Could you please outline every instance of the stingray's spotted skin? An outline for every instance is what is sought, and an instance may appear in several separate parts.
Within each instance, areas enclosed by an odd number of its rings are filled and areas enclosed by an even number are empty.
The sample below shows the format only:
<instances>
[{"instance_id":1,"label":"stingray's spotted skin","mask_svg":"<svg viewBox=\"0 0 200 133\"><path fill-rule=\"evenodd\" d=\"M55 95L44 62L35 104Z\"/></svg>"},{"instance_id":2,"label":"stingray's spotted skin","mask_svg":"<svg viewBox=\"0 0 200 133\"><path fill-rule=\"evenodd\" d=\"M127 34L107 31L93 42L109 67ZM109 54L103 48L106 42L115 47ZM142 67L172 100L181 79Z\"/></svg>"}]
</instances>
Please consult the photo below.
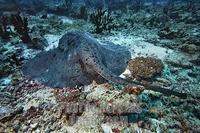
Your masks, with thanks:
<instances>
[{"instance_id":1,"label":"stingray's spotted skin","mask_svg":"<svg viewBox=\"0 0 200 133\"><path fill-rule=\"evenodd\" d=\"M90 84L95 79L98 83L102 83L107 80L111 80L114 82L117 80L112 77L117 77L124 72L127 66L127 62L131 57L130 52L125 48L121 46L115 45L114 44L102 45L87 33L75 30L67 33L60 39L58 47L54 49L47 52L43 52L35 57L35 58L29 61L24 65L23 69L23 73L33 79L40 81L46 85L54 87L65 87L70 86L72 87L78 85L86 85Z\"/></svg>"},{"instance_id":2,"label":"stingray's spotted skin","mask_svg":"<svg viewBox=\"0 0 200 133\"><path fill-rule=\"evenodd\" d=\"M81 31L77 32L71 32L70 35L73 39L71 43L79 45L75 48L77 48L79 52L77 53L82 61L85 65L86 66L92 69L100 75L107 80L113 81L113 82L122 84L131 85L131 86L136 84L133 84L133 82L130 82L124 79L119 77L119 76L115 74L107 68L103 62L102 63L103 59L101 57L101 53L99 52L99 48L97 47L98 42L94 40L92 42L90 36L86 33L80 32ZM79 40L85 40L80 42L82 43L79 43ZM64 50L66 50L65 46L64 48L63 46ZM85 34L84 36L81 34Z\"/></svg>"}]
</instances>

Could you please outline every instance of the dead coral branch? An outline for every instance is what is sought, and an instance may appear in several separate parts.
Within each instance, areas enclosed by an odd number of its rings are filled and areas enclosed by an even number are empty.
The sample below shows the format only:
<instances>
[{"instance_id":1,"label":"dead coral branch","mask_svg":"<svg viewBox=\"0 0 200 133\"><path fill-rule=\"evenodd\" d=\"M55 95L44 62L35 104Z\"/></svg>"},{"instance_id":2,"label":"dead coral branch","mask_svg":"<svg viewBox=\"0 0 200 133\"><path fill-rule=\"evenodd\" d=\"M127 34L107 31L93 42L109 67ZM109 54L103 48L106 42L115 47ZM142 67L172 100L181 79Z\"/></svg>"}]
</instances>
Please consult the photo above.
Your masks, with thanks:
<instances>
[{"instance_id":1,"label":"dead coral branch","mask_svg":"<svg viewBox=\"0 0 200 133\"><path fill-rule=\"evenodd\" d=\"M7 16L3 16L1 17L0 30L0 36L1 38L6 40L9 39L10 34L7 30L8 21L8 17Z\"/></svg>"},{"instance_id":2,"label":"dead coral branch","mask_svg":"<svg viewBox=\"0 0 200 133\"><path fill-rule=\"evenodd\" d=\"M20 39L25 43L31 43L31 39L28 33L28 19L26 17L22 17L18 14L14 14L16 15L11 15L11 20L14 27L17 32L20 36Z\"/></svg>"}]
</instances>

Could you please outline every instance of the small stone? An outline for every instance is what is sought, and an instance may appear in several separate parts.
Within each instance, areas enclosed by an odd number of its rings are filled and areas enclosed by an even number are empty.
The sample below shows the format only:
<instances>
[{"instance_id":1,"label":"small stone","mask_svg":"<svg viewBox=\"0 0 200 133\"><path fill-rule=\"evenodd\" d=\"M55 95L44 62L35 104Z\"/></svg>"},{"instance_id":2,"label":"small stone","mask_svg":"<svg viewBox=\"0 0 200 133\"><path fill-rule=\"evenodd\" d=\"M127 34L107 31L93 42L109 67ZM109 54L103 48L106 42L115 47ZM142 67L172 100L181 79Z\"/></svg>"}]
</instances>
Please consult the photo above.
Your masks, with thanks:
<instances>
[{"instance_id":1,"label":"small stone","mask_svg":"<svg viewBox=\"0 0 200 133\"><path fill-rule=\"evenodd\" d=\"M6 115L7 115L12 112L13 112L13 109L9 108L11 107L3 106L5 107L0 107L0 118L5 116Z\"/></svg>"},{"instance_id":2,"label":"small stone","mask_svg":"<svg viewBox=\"0 0 200 133\"><path fill-rule=\"evenodd\" d=\"M200 66L200 54L199 57L196 59L189 61L192 63L198 66Z\"/></svg>"},{"instance_id":3,"label":"small stone","mask_svg":"<svg viewBox=\"0 0 200 133\"><path fill-rule=\"evenodd\" d=\"M104 133L112 133L112 131L111 127L105 124L102 124L101 126L103 130Z\"/></svg>"},{"instance_id":4,"label":"small stone","mask_svg":"<svg viewBox=\"0 0 200 133\"><path fill-rule=\"evenodd\" d=\"M35 124L31 124L30 126L33 130L34 129L38 126L38 123L33 123Z\"/></svg>"},{"instance_id":5,"label":"small stone","mask_svg":"<svg viewBox=\"0 0 200 133\"><path fill-rule=\"evenodd\" d=\"M32 47L36 49L40 49L43 50L44 48L44 47L48 46L48 43L46 39L44 38L38 37L36 37L32 39Z\"/></svg>"},{"instance_id":6,"label":"small stone","mask_svg":"<svg viewBox=\"0 0 200 133\"><path fill-rule=\"evenodd\" d=\"M131 133L130 129L126 127L127 128L122 129L122 131L120 132L125 133Z\"/></svg>"},{"instance_id":7,"label":"small stone","mask_svg":"<svg viewBox=\"0 0 200 133\"><path fill-rule=\"evenodd\" d=\"M193 72L189 73L188 72L188 76L193 77L191 78L195 78L199 75L197 73Z\"/></svg>"},{"instance_id":8,"label":"small stone","mask_svg":"<svg viewBox=\"0 0 200 133\"><path fill-rule=\"evenodd\" d=\"M23 126L22 129L23 132L27 132L27 131L29 127L27 126Z\"/></svg>"},{"instance_id":9,"label":"small stone","mask_svg":"<svg viewBox=\"0 0 200 133\"><path fill-rule=\"evenodd\" d=\"M199 52L200 48L197 46L193 44L185 44L183 45L182 45L178 48L182 51L190 54L194 54L198 52Z\"/></svg>"}]
</instances>

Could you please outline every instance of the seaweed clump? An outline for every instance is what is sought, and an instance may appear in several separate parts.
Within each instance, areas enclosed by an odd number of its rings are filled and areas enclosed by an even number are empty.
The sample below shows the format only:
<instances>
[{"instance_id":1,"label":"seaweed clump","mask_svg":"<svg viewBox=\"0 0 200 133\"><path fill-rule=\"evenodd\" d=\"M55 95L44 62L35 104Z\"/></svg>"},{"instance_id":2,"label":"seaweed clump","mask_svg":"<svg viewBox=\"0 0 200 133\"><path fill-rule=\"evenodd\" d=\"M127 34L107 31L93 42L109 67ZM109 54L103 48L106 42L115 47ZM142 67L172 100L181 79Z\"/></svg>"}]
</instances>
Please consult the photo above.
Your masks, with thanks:
<instances>
[{"instance_id":1,"label":"seaweed clump","mask_svg":"<svg viewBox=\"0 0 200 133\"><path fill-rule=\"evenodd\" d=\"M91 13L90 20L94 25L95 27L95 33L99 34L103 32L104 31L109 31L109 32L114 28L113 17L112 18L111 13L106 10L103 10L102 8L98 8L100 9L96 9L98 10L92 14Z\"/></svg>"},{"instance_id":2,"label":"seaweed clump","mask_svg":"<svg viewBox=\"0 0 200 133\"><path fill-rule=\"evenodd\" d=\"M150 79L157 75L157 74L162 73L160 72L164 69L164 65L161 60L151 57L136 57L136 58L129 61L128 63L128 67L131 72L131 76L132 78L141 79Z\"/></svg>"}]
</instances>

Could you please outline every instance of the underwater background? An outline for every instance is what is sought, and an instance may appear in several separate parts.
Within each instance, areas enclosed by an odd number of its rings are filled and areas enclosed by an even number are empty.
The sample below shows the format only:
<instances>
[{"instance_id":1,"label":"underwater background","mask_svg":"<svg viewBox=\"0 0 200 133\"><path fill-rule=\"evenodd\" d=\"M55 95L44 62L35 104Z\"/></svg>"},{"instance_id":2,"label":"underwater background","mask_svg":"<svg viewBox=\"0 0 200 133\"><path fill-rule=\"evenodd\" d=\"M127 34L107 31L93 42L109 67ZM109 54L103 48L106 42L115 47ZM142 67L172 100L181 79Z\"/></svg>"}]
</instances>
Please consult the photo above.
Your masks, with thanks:
<instances>
[{"instance_id":1,"label":"underwater background","mask_svg":"<svg viewBox=\"0 0 200 133\"><path fill-rule=\"evenodd\" d=\"M0 0L0 122L0 133L199 133L200 129L200 0Z\"/></svg>"}]
</instances>

